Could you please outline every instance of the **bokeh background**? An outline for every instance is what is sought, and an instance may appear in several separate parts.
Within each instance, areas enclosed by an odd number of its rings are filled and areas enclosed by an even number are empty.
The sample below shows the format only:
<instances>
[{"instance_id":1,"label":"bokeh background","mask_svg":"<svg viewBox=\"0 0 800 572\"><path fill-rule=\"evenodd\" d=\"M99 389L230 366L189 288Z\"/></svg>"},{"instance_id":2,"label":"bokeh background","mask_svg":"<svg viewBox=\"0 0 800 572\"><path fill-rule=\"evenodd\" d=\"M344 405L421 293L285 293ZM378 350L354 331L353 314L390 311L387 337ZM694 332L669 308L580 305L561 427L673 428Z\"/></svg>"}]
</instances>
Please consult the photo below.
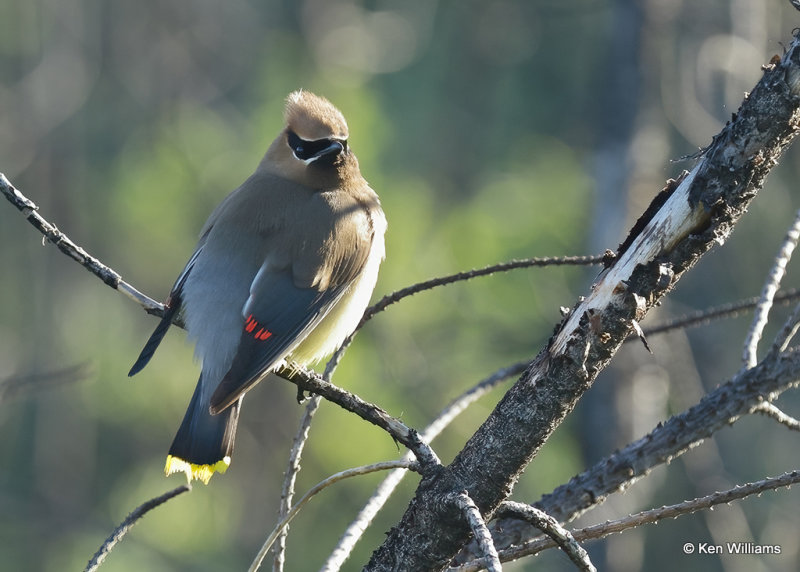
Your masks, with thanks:
<instances>
[{"instance_id":1,"label":"bokeh background","mask_svg":"<svg viewBox=\"0 0 800 572\"><path fill-rule=\"evenodd\" d=\"M787 44L800 18L786 0L575 0L353 1L6 0L0 4L0 168L60 229L148 295L162 300L191 252L199 229L214 206L249 175L280 128L283 97L300 87L325 95L344 111L364 174L381 196L389 222L387 253L376 296L427 278L518 257L593 254L615 246L666 179L693 165L683 157L708 144L761 75L760 67ZM0 570L79 570L126 514L142 502L180 484L182 477L163 478L164 456L191 395L199 371L181 331L171 332L148 368L132 380L125 374L157 321L54 249L5 201L0 206L0 553ZM587 290L597 270L545 268L499 275L416 295L373 320L358 337L336 374L335 381L421 429L456 395L499 367L536 355L566 307ZM273 526L287 454L301 411L292 385L277 382L258 385L247 397L230 472L164 505L146 517L104 563L107 572L244 570ZM687 406L738 370L747 317L650 340L656 355L627 346L525 473L514 498L530 501ZM588 546L597 565L607 570L798 570L799 492L790 490L626 533ZM798 437L761 417L740 422L582 518L584 524L678 501L798 467ZM756 294L799 203L800 152L792 149L727 244L702 260L647 323ZM386 434L325 403L312 428L298 491L344 468L397 457L400 452ZM288 543L288 570L316 570L381 477L375 475L339 484L316 499L293 523ZM780 557L683 556L681 546L686 542L748 541L782 545ZM418 480L410 476L361 543L347 569L358 569L401 514ZM444 461L450 460L500 397L502 388L469 409L434 445ZM570 563L553 551L507 567L511 570L570 570ZM77 364L86 372L73 382L48 375ZM790 413L800 407L796 395L780 401ZM797 285L797 272L790 269L787 285Z\"/></svg>"}]
</instances>

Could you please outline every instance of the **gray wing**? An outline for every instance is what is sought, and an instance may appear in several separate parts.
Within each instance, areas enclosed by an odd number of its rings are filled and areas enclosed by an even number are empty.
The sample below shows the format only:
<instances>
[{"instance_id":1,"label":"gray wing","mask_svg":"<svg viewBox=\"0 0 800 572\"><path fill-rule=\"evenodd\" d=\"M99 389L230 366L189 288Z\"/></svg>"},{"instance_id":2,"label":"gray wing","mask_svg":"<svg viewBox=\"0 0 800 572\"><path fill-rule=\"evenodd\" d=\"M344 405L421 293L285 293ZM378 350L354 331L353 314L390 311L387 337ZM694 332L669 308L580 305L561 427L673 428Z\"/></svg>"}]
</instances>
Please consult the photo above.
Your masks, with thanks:
<instances>
[{"instance_id":1,"label":"gray wing","mask_svg":"<svg viewBox=\"0 0 800 572\"><path fill-rule=\"evenodd\" d=\"M244 311L245 319L238 348L230 369L219 384L211 398L211 409L213 413L218 413L237 401L240 396L256 383L313 330L339 300L349 284L341 285L321 291L311 288L300 288L295 285L290 271L271 272L263 266L253 283L250 297Z\"/></svg>"},{"instance_id":2,"label":"gray wing","mask_svg":"<svg viewBox=\"0 0 800 572\"><path fill-rule=\"evenodd\" d=\"M300 236L275 237L272 253L259 270L251 285L249 297L243 309L244 322L239 344L231 367L211 397L211 410L215 413L223 411L259 380L307 336L339 301L363 270L371 248L373 236L370 216L362 204L341 192L335 193L316 193L310 200L303 220L306 226L295 226ZM289 265L273 264L273 260L291 260Z\"/></svg>"}]
</instances>

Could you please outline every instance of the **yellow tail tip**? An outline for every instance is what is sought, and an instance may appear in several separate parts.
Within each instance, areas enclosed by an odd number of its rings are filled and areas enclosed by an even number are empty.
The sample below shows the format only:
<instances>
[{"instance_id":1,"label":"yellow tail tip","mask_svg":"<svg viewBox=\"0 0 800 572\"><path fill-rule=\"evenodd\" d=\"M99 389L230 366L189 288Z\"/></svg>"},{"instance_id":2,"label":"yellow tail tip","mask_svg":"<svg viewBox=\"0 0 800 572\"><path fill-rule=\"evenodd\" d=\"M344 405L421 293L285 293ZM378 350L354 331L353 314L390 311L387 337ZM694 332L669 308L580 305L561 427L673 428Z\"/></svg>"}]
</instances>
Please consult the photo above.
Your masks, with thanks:
<instances>
[{"instance_id":1,"label":"yellow tail tip","mask_svg":"<svg viewBox=\"0 0 800 572\"><path fill-rule=\"evenodd\" d=\"M225 473L231 461L230 456L226 456L221 460L213 464L195 464L180 458L168 454L165 467L165 474L168 476L177 472L183 472L187 475L187 480L197 479L207 484L214 473L218 472L221 474Z\"/></svg>"}]
</instances>

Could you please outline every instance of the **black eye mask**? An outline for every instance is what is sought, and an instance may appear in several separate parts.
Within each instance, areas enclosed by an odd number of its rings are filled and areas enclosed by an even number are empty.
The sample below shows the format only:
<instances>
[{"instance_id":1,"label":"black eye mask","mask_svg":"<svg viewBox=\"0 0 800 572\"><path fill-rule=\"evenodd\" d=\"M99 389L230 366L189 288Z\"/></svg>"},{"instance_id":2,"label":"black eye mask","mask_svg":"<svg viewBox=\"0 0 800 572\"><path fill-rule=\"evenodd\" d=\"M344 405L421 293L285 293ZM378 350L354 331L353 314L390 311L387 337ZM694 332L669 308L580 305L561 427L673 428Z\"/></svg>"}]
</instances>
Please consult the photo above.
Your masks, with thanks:
<instances>
[{"instance_id":1,"label":"black eye mask","mask_svg":"<svg viewBox=\"0 0 800 572\"><path fill-rule=\"evenodd\" d=\"M336 142L341 143L345 148L346 144L334 139L327 138L311 141L304 140L291 130L287 130L287 142L297 158L305 161L313 158L328 149Z\"/></svg>"}]
</instances>

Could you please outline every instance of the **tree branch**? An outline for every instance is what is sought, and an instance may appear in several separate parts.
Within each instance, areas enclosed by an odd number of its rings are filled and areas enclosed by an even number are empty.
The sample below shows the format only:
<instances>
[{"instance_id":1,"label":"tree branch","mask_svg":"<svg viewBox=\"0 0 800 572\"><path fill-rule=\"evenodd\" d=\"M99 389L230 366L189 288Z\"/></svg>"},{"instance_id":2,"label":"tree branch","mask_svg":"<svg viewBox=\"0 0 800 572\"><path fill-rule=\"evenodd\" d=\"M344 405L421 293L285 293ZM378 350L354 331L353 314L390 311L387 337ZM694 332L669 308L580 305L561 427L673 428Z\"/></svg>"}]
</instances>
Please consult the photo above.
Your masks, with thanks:
<instances>
[{"instance_id":1,"label":"tree branch","mask_svg":"<svg viewBox=\"0 0 800 572\"><path fill-rule=\"evenodd\" d=\"M505 272L516 269L533 267L573 265L595 265L605 263L610 263L614 258L608 252L602 255L587 256L544 257L514 260L508 262L495 264L479 269L475 269L435 278L406 287L384 296L376 303L368 308L363 317L361 325L389 306L405 298L420 292L441 286L467 280L500 272Z\"/></svg>"},{"instance_id":2,"label":"tree branch","mask_svg":"<svg viewBox=\"0 0 800 572\"><path fill-rule=\"evenodd\" d=\"M480 560L483 566L490 572L502 572L502 567L498 555L493 543L492 537L479 510L467 493L463 492L450 495L449 500L459 509L469 526L475 539L476 539L482 555Z\"/></svg>"},{"instance_id":3,"label":"tree branch","mask_svg":"<svg viewBox=\"0 0 800 572\"><path fill-rule=\"evenodd\" d=\"M768 491L800 483L800 471L795 470L776 477L769 478L705 496L664 507L644 511L616 520L598 524L572 531L572 535L577 542L584 542L597 539L643 525L650 524L666 519L672 519L723 504L726 504ZM498 552L502 562L516 560L524 556L529 556L557 546L553 539L541 536L524 544ZM482 569L481 562L477 560L447 570L449 572L476 572Z\"/></svg>"},{"instance_id":4,"label":"tree branch","mask_svg":"<svg viewBox=\"0 0 800 572\"><path fill-rule=\"evenodd\" d=\"M378 407L363 401L358 397L330 384L314 372L296 364L289 366L279 366L273 373L294 383L301 389L323 396L389 432L395 439L410 448L416 455L423 468L439 465L438 458L416 433ZM61 251L80 264L111 287L123 293L142 307L147 313L162 317L165 306L140 292L122 279L119 274L90 255L37 213L39 207L15 188L4 175L0 172L0 191L46 239L56 245ZM591 257L587 256L517 260L437 278L410 286L387 296L367 310L355 332L349 336L329 361L326 371L328 378L336 367L343 353L360 327L372 317L390 305L412 294L446 284L524 267L552 265L594 264L611 260L607 253L603 256ZM181 321L176 317L175 326L184 327Z\"/></svg>"},{"instance_id":5,"label":"tree branch","mask_svg":"<svg viewBox=\"0 0 800 572\"><path fill-rule=\"evenodd\" d=\"M79 364L52 371L26 375L16 375L0 380L0 403L20 396L51 389L63 385L70 384L89 377L90 368L85 364Z\"/></svg>"},{"instance_id":6,"label":"tree branch","mask_svg":"<svg viewBox=\"0 0 800 572\"><path fill-rule=\"evenodd\" d=\"M254 572L259 569L264 558L276 540L280 537L280 533L286 528L291 521L308 502L321 491L339 481L379 471L390 470L401 468L405 470L412 470L418 467L417 463L401 460L393 460L353 468L333 474L309 489L297 503L280 518L278 523L265 541L251 565L249 571Z\"/></svg>"},{"instance_id":7,"label":"tree branch","mask_svg":"<svg viewBox=\"0 0 800 572\"><path fill-rule=\"evenodd\" d=\"M163 305L148 297L123 280L119 274L99 261L73 242L53 225L38 214L38 206L13 187L4 174L0 173L0 191L25 217L45 238L65 254L77 262L112 288L121 292L144 308L147 313L159 316L163 315Z\"/></svg>"},{"instance_id":8,"label":"tree branch","mask_svg":"<svg viewBox=\"0 0 800 572\"><path fill-rule=\"evenodd\" d=\"M171 499L185 492L192 490L190 485L186 484L178 487L164 494L149 500L138 507L133 511L126 518L112 533L89 561L84 572L93 572L97 570L108 554L114 547L141 518L150 511Z\"/></svg>"},{"instance_id":9,"label":"tree branch","mask_svg":"<svg viewBox=\"0 0 800 572\"><path fill-rule=\"evenodd\" d=\"M662 423L647 435L595 463L592 467L542 497L533 505L562 522L571 520L604 501L610 494L626 489L658 465L667 463L699 444L718 430L734 423L743 416L758 410L766 394L775 399L781 392L800 384L800 350L763 360L756 368L742 372L704 397L698 404ZM534 533L530 526L517 520L502 519L492 525L496 545L501 548L523 542Z\"/></svg>"},{"instance_id":10,"label":"tree branch","mask_svg":"<svg viewBox=\"0 0 800 572\"><path fill-rule=\"evenodd\" d=\"M300 461L308 435L312 421L321 403L321 398L315 395L310 398L306 404L305 409L293 441L282 485L278 518L279 522L288 515L291 508L296 480L300 470ZM273 546L273 572L283 572L285 561L285 544L289 528L288 523L279 532Z\"/></svg>"},{"instance_id":11,"label":"tree branch","mask_svg":"<svg viewBox=\"0 0 800 572\"><path fill-rule=\"evenodd\" d=\"M518 476L610 360L630 333L632 320L640 320L714 244L723 243L764 182L766 176L797 133L800 85L800 41L796 37L780 62L764 67L765 74L721 133L716 136L698 165L663 199L663 205L632 234L613 265L604 271L587 297L578 304L528 370L521 377L450 465L437 472L435 478L423 478L404 516L370 560L366 570L442 570L469 537L470 531L465 523L449 518L440 500L452 493L466 490L484 515L488 518L509 493Z\"/></svg>"},{"instance_id":12,"label":"tree branch","mask_svg":"<svg viewBox=\"0 0 800 572\"><path fill-rule=\"evenodd\" d=\"M394 469L381 483L354 520L344 532L338 544L334 549L321 569L321 572L337 572L349 557L354 547L376 515L386 502L406 474L408 469ZM462 394L441 411L437 417L422 431L421 437L424 442L430 443L461 413L470 405L500 383L513 376L520 375L528 365L526 361L516 363L496 371ZM411 461L411 453L406 453L402 460Z\"/></svg>"},{"instance_id":13,"label":"tree branch","mask_svg":"<svg viewBox=\"0 0 800 572\"><path fill-rule=\"evenodd\" d=\"M757 349L767 323L769 313L773 305L775 296L779 288L794 250L800 237L800 210L795 216L795 220L788 232L778 252L763 288L744 346L742 361L744 368L753 368L758 361L757 356Z\"/></svg>"},{"instance_id":14,"label":"tree branch","mask_svg":"<svg viewBox=\"0 0 800 572\"><path fill-rule=\"evenodd\" d=\"M556 545L562 549L579 569L588 572L597 572L590 560L588 554L576 540L571 533L562 527L555 518L540 510L527 504L506 501L500 505L498 511L500 516L507 518L511 517L525 521L543 532L554 541Z\"/></svg>"},{"instance_id":15,"label":"tree branch","mask_svg":"<svg viewBox=\"0 0 800 572\"><path fill-rule=\"evenodd\" d=\"M743 416L754 413L765 414L790 427L793 419L776 409L782 417L770 410L763 396L768 394L773 400L784 391L800 384L800 350L762 361L756 368L742 372L706 396L696 405L661 424L645 436L597 462L593 466L542 497L533 506L562 522L571 520L605 501L609 495L626 489L659 465L668 463L701 443L717 431L734 423ZM491 524L495 545L500 549L527 542L536 534L536 530L526 522L515 518L503 517ZM477 556L477 548L471 542L457 559L461 563Z\"/></svg>"},{"instance_id":16,"label":"tree branch","mask_svg":"<svg viewBox=\"0 0 800 572\"><path fill-rule=\"evenodd\" d=\"M672 330L689 328L707 324L716 319L737 317L747 311L754 309L760 301L760 296L755 296L746 299L701 310L684 315L644 329L645 336L649 338L655 335L667 332ZM787 305L800 299L800 289L795 288L776 294L773 300L774 304ZM635 340L636 336L631 336L628 341Z\"/></svg>"},{"instance_id":17,"label":"tree branch","mask_svg":"<svg viewBox=\"0 0 800 572\"><path fill-rule=\"evenodd\" d=\"M761 403L753 409L753 413L758 413L770 418L792 430L796 431L800 431L800 421L788 415L772 403L766 401Z\"/></svg>"},{"instance_id":18,"label":"tree branch","mask_svg":"<svg viewBox=\"0 0 800 572\"><path fill-rule=\"evenodd\" d=\"M440 465L440 461L434 452L420 437L416 430L409 428L400 420L391 416L381 408L365 401L356 395L334 385L315 372L294 365L290 365L286 368L287 374L281 376L298 386L301 390L318 395L357 415L363 419L383 429L397 441L401 443L414 453L421 467L422 473L428 473Z\"/></svg>"},{"instance_id":19,"label":"tree branch","mask_svg":"<svg viewBox=\"0 0 800 572\"><path fill-rule=\"evenodd\" d=\"M349 410L385 430L395 439L415 452L420 463L424 468L438 465L439 461L435 454L419 437L416 432L378 407L363 401L358 397L327 382L314 372L295 364L278 368L276 374L294 383L304 390L318 394ZM0 191L26 218L49 241L108 285L123 293L143 307L148 313L161 316L163 312L163 305L146 296L121 279L120 275L90 255L37 213L38 207L23 195L0 172Z\"/></svg>"}]
</instances>

